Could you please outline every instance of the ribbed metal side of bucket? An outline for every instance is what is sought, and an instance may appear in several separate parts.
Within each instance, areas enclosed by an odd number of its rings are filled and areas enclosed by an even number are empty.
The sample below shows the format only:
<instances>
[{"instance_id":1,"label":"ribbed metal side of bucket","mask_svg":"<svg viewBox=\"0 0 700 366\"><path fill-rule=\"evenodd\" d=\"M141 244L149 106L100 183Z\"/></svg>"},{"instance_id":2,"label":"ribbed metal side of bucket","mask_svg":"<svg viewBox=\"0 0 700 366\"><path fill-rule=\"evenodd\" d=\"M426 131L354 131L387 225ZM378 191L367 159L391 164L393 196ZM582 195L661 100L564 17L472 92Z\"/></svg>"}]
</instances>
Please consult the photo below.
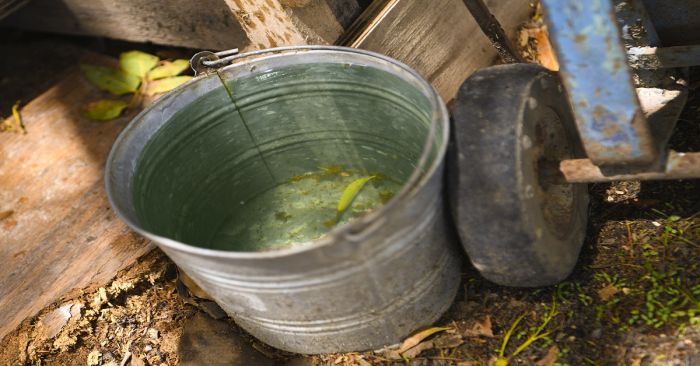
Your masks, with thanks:
<instances>
[{"instance_id":1,"label":"ribbed metal side of bucket","mask_svg":"<svg viewBox=\"0 0 700 366\"><path fill-rule=\"evenodd\" d=\"M284 257L257 261L236 260L200 257L163 247L164 251L202 286L240 326L264 342L281 349L303 353L321 353L373 349L399 342L405 335L438 319L451 304L460 281L460 254L452 244L452 234L448 229L440 194L438 175L431 185L368 231L357 237L349 236L338 239L335 244Z\"/></svg>"},{"instance_id":2,"label":"ribbed metal side of bucket","mask_svg":"<svg viewBox=\"0 0 700 366\"><path fill-rule=\"evenodd\" d=\"M442 195L442 164L448 132L447 116L444 106L431 87L411 70L395 61L368 52L337 48L329 48L277 54L239 63L222 70L219 74L198 78L158 101L130 124L117 141L109 158L106 176L108 195L115 210L135 230L152 240L199 285L210 294L235 321L257 338L277 348L298 353L320 353L372 349L398 342L410 332L434 322L451 304L459 285L461 255L456 248L444 211ZM185 244L177 240L178 234L187 239L187 234L161 232L180 227L166 220L162 224L139 215L140 196L134 197L136 170L146 148L179 112L207 94L222 89L221 80L236 80L252 75L262 81L280 69L292 65L309 65L308 73L320 72L317 64L376 69L392 75L412 88L425 99L416 104L425 105L427 120L432 124L430 132L424 131L425 137L434 139L424 151L412 158L419 172L402 178L408 183L388 203L346 225L340 225L321 238L302 246L261 252L222 251L208 248L206 242ZM274 155L263 150L261 156L269 156L274 172L284 170L284 164L275 164ZM177 205L166 206L161 211L166 217ZM409 99L413 92L396 94ZM394 99L383 98L390 108ZM416 144L406 142L402 146L407 149ZM178 180L177 174L166 179ZM245 102L235 108L244 109Z\"/></svg>"}]
</instances>

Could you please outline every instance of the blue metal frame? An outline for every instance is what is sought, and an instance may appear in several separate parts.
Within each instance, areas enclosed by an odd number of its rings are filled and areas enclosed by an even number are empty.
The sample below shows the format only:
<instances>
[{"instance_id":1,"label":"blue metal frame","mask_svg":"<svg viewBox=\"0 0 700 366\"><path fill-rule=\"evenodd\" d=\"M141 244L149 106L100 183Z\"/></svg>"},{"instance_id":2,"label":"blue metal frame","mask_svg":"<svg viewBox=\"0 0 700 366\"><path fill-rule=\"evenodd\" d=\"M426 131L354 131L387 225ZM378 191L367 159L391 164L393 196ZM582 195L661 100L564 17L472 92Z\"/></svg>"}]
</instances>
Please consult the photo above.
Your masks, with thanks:
<instances>
[{"instance_id":1,"label":"blue metal frame","mask_svg":"<svg viewBox=\"0 0 700 366\"><path fill-rule=\"evenodd\" d=\"M542 0L552 42L559 59L561 77L569 95L581 139L588 156L596 165L638 167L645 169L659 161L658 145L654 140L639 102L633 80L633 74L627 63L627 57L612 0Z\"/></svg>"}]
</instances>

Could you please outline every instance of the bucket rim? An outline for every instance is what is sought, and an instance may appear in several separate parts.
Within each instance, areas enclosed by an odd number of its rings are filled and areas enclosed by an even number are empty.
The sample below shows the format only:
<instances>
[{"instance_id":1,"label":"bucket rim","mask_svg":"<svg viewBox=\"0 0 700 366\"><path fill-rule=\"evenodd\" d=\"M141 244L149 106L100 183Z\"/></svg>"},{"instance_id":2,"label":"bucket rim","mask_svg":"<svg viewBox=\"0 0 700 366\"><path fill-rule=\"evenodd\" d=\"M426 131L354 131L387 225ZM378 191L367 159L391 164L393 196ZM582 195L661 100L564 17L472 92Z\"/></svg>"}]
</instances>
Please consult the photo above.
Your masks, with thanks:
<instances>
[{"instance_id":1,"label":"bucket rim","mask_svg":"<svg viewBox=\"0 0 700 366\"><path fill-rule=\"evenodd\" d=\"M347 53L379 59L401 69L413 78L415 82L421 86L423 90L419 90L429 101L432 111L430 128L418 162L411 175L399 192L387 202L351 222L333 228L320 238L301 242L292 247L262 251L243 252L204 248L182 242L150 232L129 218L120 208L117 202L110 177L118 150L132 134L128 132L136 129L144 116L156 109L178 90L182 90L211 75L208 73L197 76L150 104L135 116L120 133L114 142L107 158L104 176L106 192L109 204L119 218L138 234L154 242L158 246L162 246L185 253L203 257L255 260L273 259L287 257L308 252L339 243L344 238L359 234L366 235L377 229L376 223L389 212L396 209L401 201L415 194L432 178L443 163L449 142L450 127L448 111L444 102L433 86L416 71L402 62L390 57L376 52L340 46L310 45L278 47L241 53L232 58L232 64L218 69L222 71L250 66L260 59L254 56L283 57L299 54L324 52ZM437 125L442 123L442 143L437 148L435 158L425 172L421 173L435 144ZM440 185L443 177L439 177Z\"/></svg>"}]
</instances>

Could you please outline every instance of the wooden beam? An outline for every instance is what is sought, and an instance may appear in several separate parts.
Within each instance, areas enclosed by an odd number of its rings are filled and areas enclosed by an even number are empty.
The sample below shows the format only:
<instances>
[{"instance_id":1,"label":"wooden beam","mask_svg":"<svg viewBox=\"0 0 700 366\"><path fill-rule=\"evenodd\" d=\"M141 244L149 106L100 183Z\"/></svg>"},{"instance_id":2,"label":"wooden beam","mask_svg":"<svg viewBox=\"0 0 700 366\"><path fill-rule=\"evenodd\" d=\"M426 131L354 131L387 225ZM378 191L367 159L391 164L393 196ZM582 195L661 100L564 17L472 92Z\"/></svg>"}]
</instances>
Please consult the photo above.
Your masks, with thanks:
<instances>
[{"instance_id":1,"label":"wooden beam","mask_svg":"<svg viewBox=\"0 0 700 366\"><path fill-rule=\"evenodd\" d=\"M81 35L100 36L114 39L198 48L215 49L224 49L247 46L249 42L243 29L232 15L230 10L222 0L175 0L163 1L117 0L86 1L80 0L32 0L31 2L4 20L3 25L30 30Z\"/></svg>"},{"instance_id":2,"label":"wooden beam","mask_svg":"<svg viewBox=\"0 0 700 366\"><path fill-rule=\"evenodd\" d=\"M361 12L361 8L357 0L224 0L245 31L251 44L243 50L260 49L282 46L312 44L325 44L334 43Z\"/></svg>"},{"instance_id":3,"label":"wooden beam","mask_svg":"<svg viewBox=\"0 0 700 366\"><path fill-rule=\"evenodd\" d=\"M479 68L493 64L497 54L461 0L383 0L380 7L369 7L367 11L375 11L373 16L362 15L359 19L366 22L363 27L353 26L355 33L344 37L347 45L381 53L397 59L414 68L433 84L445 101L453 99L459 87L470 74ZM527 20L530 13L529 1L521 0L493 0L485 2L510 37L514 36L518 26Z\"/></svg>"},{"instance_id":4,"label":"wooden beam","mask_svg":"<svg viewBox=\"0 0 700 366\"><path fill-rule=\"evenodd\" d=\"M250 46L245 49L260 49L280 46L283 45L295 45L306 44L305 38L300 29L293 23L291 18L287 12L283 9L279 1L275 0L224 0L235 16L246 33L250 42Z\"/></svg>"},{"instance_id":5,"label":"wooden beam","mask_svg":"<svg viewBox=\"0 0 700 366\"><path fill-rule=\"evenodd\" d=\"M87 1L81 0L33 0L26 6L4 20L3 25L31 30L106 37L137 42L148 42L199 49L216 50L239 48L244 51L286 45L317 44L332 44L361 13L362 8L357 0L171 0L167 1L113 0Z\"/></svg>"},{"instance_id":6,"label":"wooden beam","mask_svg":"<svg viewBox=\"0 0 700 366\"><path fill-rule=\"evenodd\" d=\"M104 97L97 89L87 83L78 70L21 109L21 114L28 134L0 133L0 276L0 340L23 321L73 290L106 283L121 269L135 262L137 258L153 249L153 245L133 232L117 218L107 202L103 177L106 158L115 138L137 111L110 122L92 122L80 116L80 109L85 103Z\"/></svg>"}]
</instances>

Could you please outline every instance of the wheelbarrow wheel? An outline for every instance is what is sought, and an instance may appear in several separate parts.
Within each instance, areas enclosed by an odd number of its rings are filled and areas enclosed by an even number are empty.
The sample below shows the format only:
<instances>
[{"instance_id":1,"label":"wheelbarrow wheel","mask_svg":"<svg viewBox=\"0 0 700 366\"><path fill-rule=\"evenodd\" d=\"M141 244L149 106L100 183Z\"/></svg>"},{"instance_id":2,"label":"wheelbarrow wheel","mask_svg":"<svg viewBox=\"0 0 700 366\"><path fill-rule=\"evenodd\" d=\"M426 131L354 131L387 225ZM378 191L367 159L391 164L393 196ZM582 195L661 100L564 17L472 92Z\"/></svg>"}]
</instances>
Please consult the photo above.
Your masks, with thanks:
<instances>
[{"instance_id":1,"label":"wheelbarrow wheel","mask_svg":"<svg viewBox=\"0 0 700 366\"><path fill-rule=\"evenodd\" d=\"M449 199L461 241L474 267L488 280L506 286L531 287L552 285L566 278L574 268L586 232L588 197L587 186L582 184L567 184L555 174L558 161L582 155L573 118L563 87L555 74L537 65L526 64L492 66L474 73L461 87L454 105L454 130L448 181Z\"/></svg>"}]
</instances>

